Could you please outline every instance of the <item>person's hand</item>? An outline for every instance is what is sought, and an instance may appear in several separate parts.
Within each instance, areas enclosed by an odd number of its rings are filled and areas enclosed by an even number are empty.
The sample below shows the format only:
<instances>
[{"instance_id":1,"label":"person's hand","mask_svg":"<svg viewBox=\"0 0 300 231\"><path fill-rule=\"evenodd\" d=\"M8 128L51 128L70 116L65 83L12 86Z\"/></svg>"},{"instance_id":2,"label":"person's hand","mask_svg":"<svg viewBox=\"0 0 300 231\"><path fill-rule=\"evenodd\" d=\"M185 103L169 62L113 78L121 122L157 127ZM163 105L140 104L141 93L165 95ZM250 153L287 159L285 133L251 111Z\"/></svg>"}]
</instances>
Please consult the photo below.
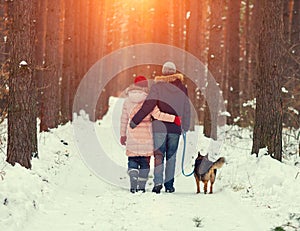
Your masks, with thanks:
<instances>
[{"instance_id":1,"label":"person's hand","mask_svg":"<svg viewBox=\"0 0 300 231\"><path fill-rule=\"evenodd\" d=\"M174 122L177 126L181 126L181 117L177 116L175 116Z\"/></svg>"},{"instance_id":2,"label":"person's hand","mask_svg":"<svg viewBox=\"0 0 300 231\"><path fill-rule=\"evenodd\" d=\"M133 130L137 125L131 120L129 124L129 125Z\"/></svg>"},{"instance_id":3,"label":"person's hand","mask_svg":"<svg viewBox=\"0 0 300 231\"><path fill-rule=\"evenodd\" d=\"M126 145L127 136L126 138L126 136L122 136L121 135L120 140L121 145Z\"/></svg>"}]
</instances>

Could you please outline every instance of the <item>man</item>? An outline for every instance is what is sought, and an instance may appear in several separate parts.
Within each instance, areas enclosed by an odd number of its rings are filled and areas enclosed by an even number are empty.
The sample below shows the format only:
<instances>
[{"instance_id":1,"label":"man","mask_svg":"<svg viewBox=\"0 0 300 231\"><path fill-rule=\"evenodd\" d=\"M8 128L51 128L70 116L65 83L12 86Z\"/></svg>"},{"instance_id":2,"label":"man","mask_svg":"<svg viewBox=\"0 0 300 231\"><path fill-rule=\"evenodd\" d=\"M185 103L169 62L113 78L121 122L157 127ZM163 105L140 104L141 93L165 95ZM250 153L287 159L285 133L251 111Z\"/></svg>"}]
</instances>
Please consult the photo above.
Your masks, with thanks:
<instances>
[{"instance_id":1,"label":"man","mask_svg":"<svg viewBox=\"0 0 300 231\"><path fill-rule=\"evenodd\" d=\"M174 176L175 172L176 156L179 140L182 130L186 131L189 129L190 119L190 106L186 88L183 84L183 75L176 72L176 65L172 62L167 62L163 65L162 72L163 76L159 76L155 77L155 84L152 86L148 95L140 110L135 114L130 123L130 128L135 128L154 108L156 106L163 112L175 115L180 117L182 128L174 123L166 122L155 120L152 121L152 125L154 148L154 163L155 167L154 172L154 186L152 192L160 193L163 183L167 192L171 193L175 191L174 184ZM164 167L164 158L166 158L165 176L165 180L163 179Z\"/></svg>"}]
</instances>

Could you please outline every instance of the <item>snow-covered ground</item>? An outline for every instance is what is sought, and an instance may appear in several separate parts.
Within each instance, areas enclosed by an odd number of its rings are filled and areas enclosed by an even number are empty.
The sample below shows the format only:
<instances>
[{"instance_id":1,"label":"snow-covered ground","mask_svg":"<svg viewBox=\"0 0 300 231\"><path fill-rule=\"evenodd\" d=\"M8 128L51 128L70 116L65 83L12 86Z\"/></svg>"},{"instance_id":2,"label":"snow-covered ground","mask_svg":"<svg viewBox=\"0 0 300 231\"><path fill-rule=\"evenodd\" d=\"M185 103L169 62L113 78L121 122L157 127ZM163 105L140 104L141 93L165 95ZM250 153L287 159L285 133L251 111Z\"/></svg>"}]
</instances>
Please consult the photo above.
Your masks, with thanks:
<instances>
[{"instance_id":1,"label":"snow-covered ground","mask_svg":"<svg viewBox=\"0 0 300 231\"><path fill-rule=\"evenodd\" d=\"M102 178L96 168L105 169L106 163L98 162L93 165L86 164L86 156L78 146L78 136L73 134L81 131L84 137L85 131L83 124L91 124L83 117L78 117L73 124L69 123L47 133L38 134L39 152L39 159L32 159L32 170L27 170L17 165L13 167L5 162L6 138L6 123L1 124L0 183L0 230L11 231L21 230L26 231L70 230L74 231L85 230L194 230L217 231L222 230L235 231L271 230L280 225L284 230L300 230L300 169L299 165L300 159L297 155L286 155L283 164L264 154L264 149L260 152L258 158L250 154L251 144L251 130L228 126L226 138L222 145L221 154L228 161L219 172L214 187L214 194L195 194L196 188L193 176L187 178L181 174L180 169L183 142L181 140L177 158L178 169L175 181L176 193L168 194L163 191L160 195L152 193L152 171L147 187L147 192L131 194L126 187L128 180L126 173L127 158L124 153L124 148L119 144L118 129L118 118L122 101L117 98L111 98L110 110L102 120L92 124L97 137L106 155L114 162L118 169L108 169L113 174L119 174L120 170L124 170L119 177L121 183L111 182L106 178ZM196 130L187 134L187 152L185 162L185 170L188 174L192 169L192 156L196 156L198 150L205 153L211 141L202 135L202 127L198 126ZM297 140L289 138L285 144L290 148L287 152L295 153L297 149Z\"/></svg>"}]
</instances>

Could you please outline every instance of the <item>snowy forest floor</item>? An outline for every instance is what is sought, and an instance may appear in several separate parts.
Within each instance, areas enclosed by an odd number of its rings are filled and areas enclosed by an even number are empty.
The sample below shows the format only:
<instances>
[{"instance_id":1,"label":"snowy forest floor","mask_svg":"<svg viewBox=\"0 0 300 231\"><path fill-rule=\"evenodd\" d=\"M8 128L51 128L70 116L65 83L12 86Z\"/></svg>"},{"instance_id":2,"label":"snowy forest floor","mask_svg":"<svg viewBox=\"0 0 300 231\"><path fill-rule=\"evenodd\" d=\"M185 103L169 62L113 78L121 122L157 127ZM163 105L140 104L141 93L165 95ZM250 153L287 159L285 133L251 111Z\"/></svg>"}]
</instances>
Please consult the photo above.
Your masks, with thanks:
<instances>
[{"instance_id":1,"label":"snowy forest floor","mask_svg":"<svg viewBox=\"0 0 300 231\"><path fill-rule=\"evenodd\" d=\"M213 231L222 230L234 231L273 230L277 227L281 227L285 230L300 230L300 170L299 165L300 159L297 154L297 140L289 138L285 152L283 163L279 162L264 154L264 149L260 152L258 157L250 154L252 142L250 130L236 127L229 127L221 152L228 162L218 172L214 188L214 194L195 194L196 188L194 177L184 177L178 170L175 180L176 193L170 194L166 193L156 194L152 193L152 171L149 179L146 193L131 194L127 189L109 183L96 176L84 163L75 143L73 125L69 123L47 133L38 134L39 148L39 159L32 159L32 170L28 170L17 165L13 167L5 162L6 139L6 123L1 123L0 184L0 224L1 230L11 231L60 230L84 231L89 230L199 230ZM113 107L118 103L118 98L112 98L110 110L103 120L94 123L96 132L114 161L126 167L127 162L123 147L119 145L118 138L112 131L113 124L112 119L120 112ZM188 151L193 151L193 156L197 155L196 149L204 153L211 140L202 136L202 127L198 126L194 132L188 132ZM182 145L181 139L177 160L179 167L181 163ZM186 171L190 172L192 160L186 159ZM125 170L124 179L128 181Z\"/></svg>"}]
</instances>

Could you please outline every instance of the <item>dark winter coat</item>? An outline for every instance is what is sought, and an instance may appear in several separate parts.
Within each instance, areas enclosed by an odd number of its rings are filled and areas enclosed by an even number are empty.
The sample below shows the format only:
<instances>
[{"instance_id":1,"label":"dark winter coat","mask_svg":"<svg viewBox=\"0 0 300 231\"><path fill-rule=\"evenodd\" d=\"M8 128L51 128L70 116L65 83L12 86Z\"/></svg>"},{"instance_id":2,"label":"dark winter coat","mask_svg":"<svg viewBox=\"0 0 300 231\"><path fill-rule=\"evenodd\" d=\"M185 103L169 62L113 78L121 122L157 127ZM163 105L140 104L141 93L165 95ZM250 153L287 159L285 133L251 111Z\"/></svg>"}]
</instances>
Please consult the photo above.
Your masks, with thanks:
<instances>
[{"instance_id":1,"label":"dark winter coat","mask_svg":"<svg viewBox=\"0 0 300 231\"><path fill-rule=\"evenodd\" d=\"M140 110L134 116L131 121L131 126L132 128L139 124L157 105L161 112L172 114L181 117L182 125L182 129L186 131L189 129L190 123L190 105L187 92L187 88L182 83L183 78L183 74L173 74L175 75L164 76L160 76L155 78L156 82L157 83L153 84L147 97ZM154 133L172 133L181 134L181 127L173 123L168 122L164 122L153 119L152 126Z\"/></svg>"}]
</instances>

